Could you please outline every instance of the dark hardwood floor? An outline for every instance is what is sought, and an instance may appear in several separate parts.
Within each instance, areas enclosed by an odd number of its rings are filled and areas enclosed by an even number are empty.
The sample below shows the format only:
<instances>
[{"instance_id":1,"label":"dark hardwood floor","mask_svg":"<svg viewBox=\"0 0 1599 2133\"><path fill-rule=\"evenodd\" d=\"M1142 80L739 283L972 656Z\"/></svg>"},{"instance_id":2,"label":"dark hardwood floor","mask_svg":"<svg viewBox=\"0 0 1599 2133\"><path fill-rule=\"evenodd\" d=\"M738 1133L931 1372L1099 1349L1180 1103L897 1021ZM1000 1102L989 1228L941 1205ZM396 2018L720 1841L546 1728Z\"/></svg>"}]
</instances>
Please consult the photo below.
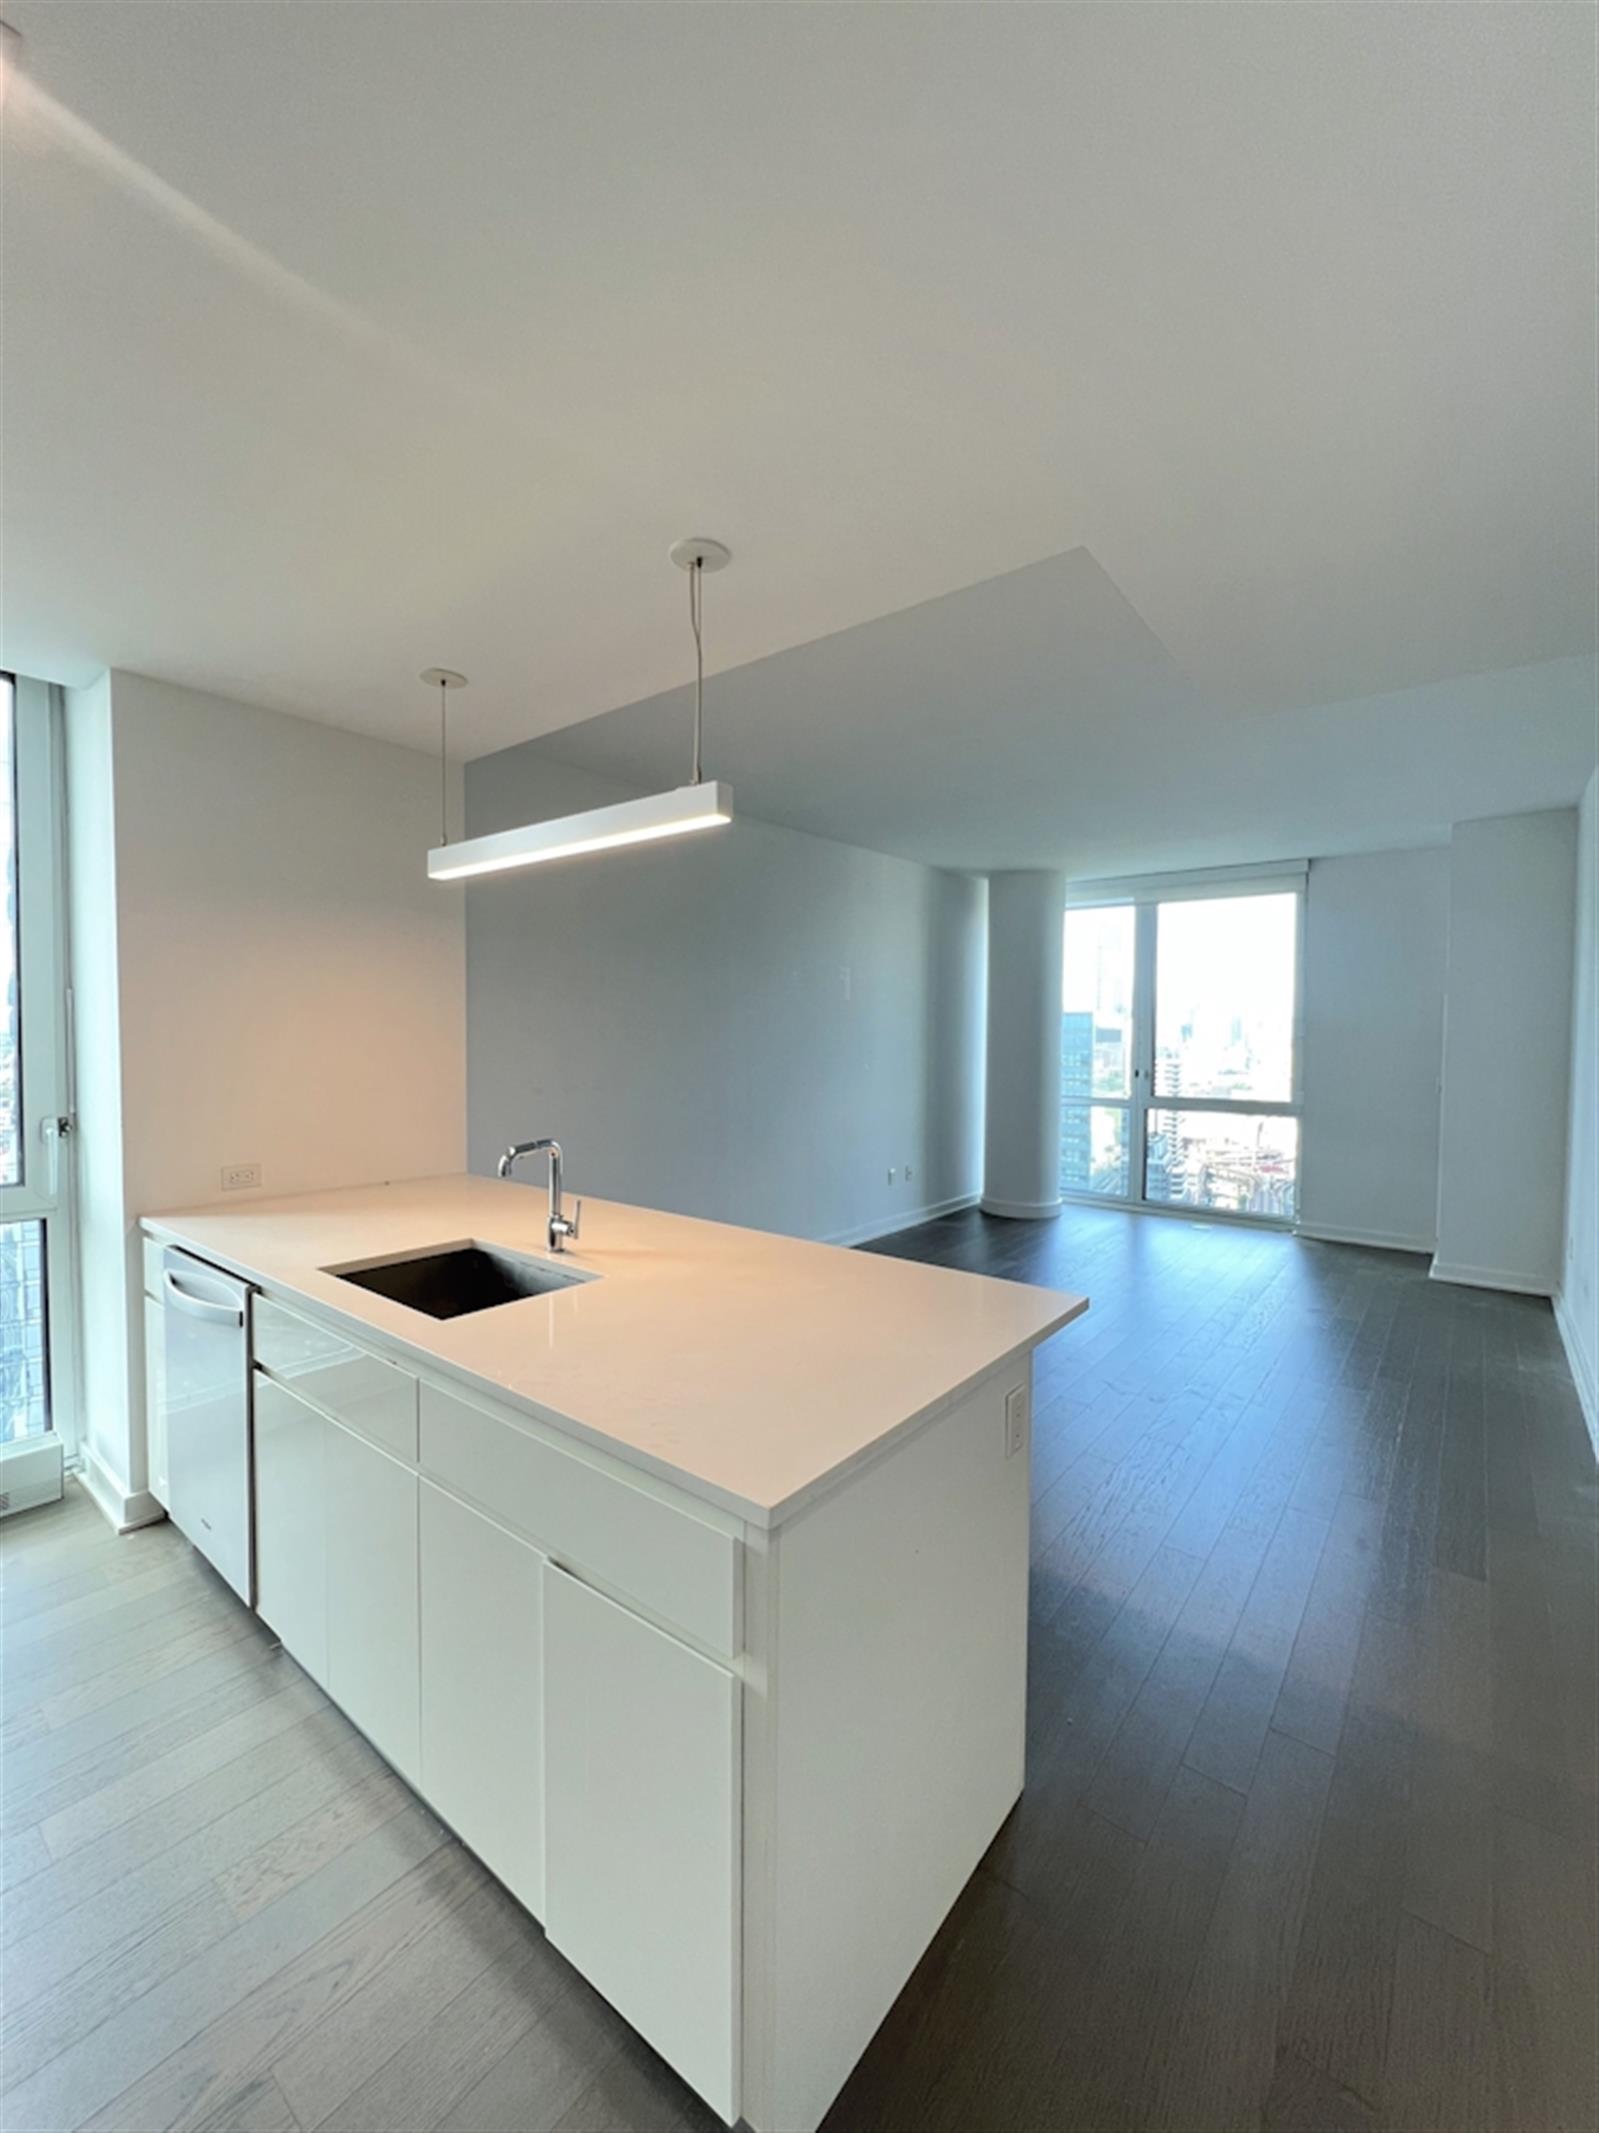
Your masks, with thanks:
<instances>
[{"instance_id":1,"label":"dark hardwood floor","mask_svg":"<svg viewBox=\"0 0 1599 2133\"><path fill-rule=\"evenodd\" d=\"M1247 1230L1070 1207L1057 1224L1012 1224L963 1213L874 1248L1089 1292L1095 1308L1041 1351L1036 1383L1028 1785L1023 1799L828 2118L828 2132L1001 2128L1344 2129L1519 2133L1599 2125L1599 1994L1594 1848L1599 1807L1599 1485L1579 1406L1547 1303L1430 1283L1424 1260Z\"/></svg>"},{"instance_id":2,"label":"dark hardwood floor","mask_svg":"<svg viewBox=\"0 0 1599 2133\"><path fill-rule=\"evenodd\" d=\"M957 1215L872 1248L1089 1292L1095 1308L1040 1352L1035 1405L1029 1788L827 2119L827 2133L1051 2133L1051 2129L1592 2133L1596 2118L1595 1864L1599 1488L1548 1306L1428 1283L1421 1260L1086 1207L1043 1226ZM65 1503L0 1525L5 2026L0 2121L7 2133L207 2127L215 2132L710 2133L712 2115L643 2047L166 1526L118 1541L76 1490Z\"/></svg>"}]
</instances>

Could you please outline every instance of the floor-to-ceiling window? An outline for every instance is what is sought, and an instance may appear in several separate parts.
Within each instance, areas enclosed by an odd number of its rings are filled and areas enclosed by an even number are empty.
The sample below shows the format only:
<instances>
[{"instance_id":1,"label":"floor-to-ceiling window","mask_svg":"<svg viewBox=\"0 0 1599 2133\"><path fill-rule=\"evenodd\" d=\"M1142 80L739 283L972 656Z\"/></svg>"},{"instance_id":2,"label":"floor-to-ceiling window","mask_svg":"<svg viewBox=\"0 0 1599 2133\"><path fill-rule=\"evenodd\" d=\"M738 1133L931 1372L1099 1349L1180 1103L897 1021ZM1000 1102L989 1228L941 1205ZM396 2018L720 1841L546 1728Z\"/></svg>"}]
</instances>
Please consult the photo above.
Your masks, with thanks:
<instances>
[{"instance_id":1,"label":"floor-to-ceiling window","mask_svg":"<svg viewBox=\"0 0 1599 2133\"><path fill-rule=\"evenodd\" d=\"M74 1280L64 1141L68 1128L65 953L60 838L60 737L52 695L45 685L0 674L0 863L3 916L0 920L0 1447L54 1430L70 1439Z\"/></svg>"},{"instance_id":2,"label":"floor-to-ceiling window","mask_svg":"<svg viewBox=\"0 0 1599 2133\"><path fill-rule=\"evenodd\" d=\"M1063 1189L1125 1199L1132 1195L1134 1032L1135 909L1130 903L1067 910L1063 977L1061 1182Z\"/></svg>"},{"instance_id":3,"label":"floor-to-ceiling window","mask_svg":"<svg viewBox=\"0 0 1599 2133\"><path fill-rule=\"evenodd\" d=\"M1286 1221L1296 1216L1299 1160L1299 980L1303 872L1275 870L1073 886L1063 933L1061 1183L1063 1192L1150 1206Z\"/></svg>"}]
</instances>

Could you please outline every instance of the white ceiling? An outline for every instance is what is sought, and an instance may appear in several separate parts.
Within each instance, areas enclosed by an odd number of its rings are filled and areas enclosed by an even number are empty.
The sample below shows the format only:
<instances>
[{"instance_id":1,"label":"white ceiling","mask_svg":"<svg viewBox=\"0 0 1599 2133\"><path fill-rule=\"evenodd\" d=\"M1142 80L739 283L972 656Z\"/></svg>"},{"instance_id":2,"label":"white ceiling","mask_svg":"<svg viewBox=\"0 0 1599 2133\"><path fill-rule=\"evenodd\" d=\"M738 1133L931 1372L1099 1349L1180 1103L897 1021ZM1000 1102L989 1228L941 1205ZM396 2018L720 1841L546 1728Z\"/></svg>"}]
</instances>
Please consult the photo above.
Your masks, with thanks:
<instances>
[{"instance_id":1,"label":"white ceiling","mask_svg":"<svg viewBox=\"0 0 1599 2133\"><path fill-rule=\"evenodd\" d=\"M1082 549L713 678L705 692L705 772L733 783L739 812L954 869L1056 866L1082 877L1332 854L1441 840L1455 820L1570 803L1593 770L1596 752L1596 661L1573 657L1327 707L1223 716L1195 690L1089 553ZM693 693L681 688L541 738L535 749L637 788L677 785L688 778Z\"/></svg>"},{"instance_id":2,"label":"white ceiling","mask_svg":"<svg viewBox=\"0 0 1599 2133\"><path fill-rule=\"evenodd\" d=\"M1594 41L1587 7L522 6L6 0L25 37L26 81L6 105L1 658L70 681L115 664L425 745L435 714L414 676L438 661L468 671L459 746L476 755L650 695L687 671L682 582L663 555L675 534L709 531L734 545L736 568L707 589L713 671L861 624L1052 557L1063 557L1063 670L974 670L897 629L892 697L900 796L833 826L867 844L961 847L939 761L988 749L990 829L1039 775L1036 682L1070 697L1083 774L1163 776L1142 712L1196 732L1594 649ZM798 700L788 754L847 766L863 703ZM819 806L820 775L772 803L785 819Z\"/></svg>"}]
</instances>

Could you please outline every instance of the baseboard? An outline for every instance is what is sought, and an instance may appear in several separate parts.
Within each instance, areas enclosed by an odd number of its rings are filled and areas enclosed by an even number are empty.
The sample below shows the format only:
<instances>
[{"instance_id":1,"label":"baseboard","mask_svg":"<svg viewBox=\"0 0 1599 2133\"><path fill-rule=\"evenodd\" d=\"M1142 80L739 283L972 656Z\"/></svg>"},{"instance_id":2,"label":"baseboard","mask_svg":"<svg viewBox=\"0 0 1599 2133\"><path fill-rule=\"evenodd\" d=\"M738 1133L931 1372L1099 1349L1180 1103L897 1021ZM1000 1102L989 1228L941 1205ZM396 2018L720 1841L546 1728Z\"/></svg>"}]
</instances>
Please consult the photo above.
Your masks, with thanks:
<instances>
[{"instance_id":1,"label":"baseboard","mask_svg":"<svg viewBox=\"0 0 1599 2133\"><path fill-rule=\"evenodd\" d=\"M79 1478L93 1501L116 1532L122 1534L156 1522L168 1514L150 1490L127 1491L117 1476L88 1448L83 1448Z\"/></svg>"},{"instance_id":2,"label":"baseboard","mask_svg":"<svg viewBox=\"0 0 1599 2133\"><path fill-rule=\"evenodd\" d=\"M1431 1256L1436 1250L1436 1239L1433 1235L1417 1236L1371 1230L1348 1228L1301 1220L1296 1226L1295 1233L1308 1240L1350 1245Z\"/></svg>"},{"instance_id":3,"label":"baseboard","mask_svg":"<svg viewBox=\"0 0 1599 2133\"><path fill-rule=\"evenodd\" d=\"M1447 1283L1503 1292L1550 1298L1554 1292L1549 1281L1510 1270L1481 1268L1443 1262L1435 1257L1429 1269L1429 1278Z\"/></svg>"},{"instance_id":4,"label":"baseboard","mask_svg":"<svg viewBox=\"0 0 1599 2133\"><path fill-rule=\"evenodd\" d=\"M1008 1219L1025 1220L1043 1220L1057 1218L1061 1211L1060 1199L1043 1202L1016 1202L998 1199L984 1195L978 1203L983 1213Z\"/></svg>"},{"instance_id":5,"label":"baseboard","mask_svg":"<svg viewBox=\"0 0 1599 2133\"><path fill-rule=\"evenodd\" d=\"M934 1220L977 1204L977 1194L965 1194L910 1210L845 1231L830 1235L820 1241L839 1246L852 1246L873 1241Z\"/></svg>"},{"instance_id":6,"label":"baseboard","mask_svg":"<svg viewBox=\"0 0 1599 2133\"><path fill-rule=\"evenodd\" d=\"M1599 1380L1596 1376L1596 1359L1584 1350L1564 1291L1554 1298L1554 1314L1596 1458L1599 1459Z\"/></svg>"}]
</instances>

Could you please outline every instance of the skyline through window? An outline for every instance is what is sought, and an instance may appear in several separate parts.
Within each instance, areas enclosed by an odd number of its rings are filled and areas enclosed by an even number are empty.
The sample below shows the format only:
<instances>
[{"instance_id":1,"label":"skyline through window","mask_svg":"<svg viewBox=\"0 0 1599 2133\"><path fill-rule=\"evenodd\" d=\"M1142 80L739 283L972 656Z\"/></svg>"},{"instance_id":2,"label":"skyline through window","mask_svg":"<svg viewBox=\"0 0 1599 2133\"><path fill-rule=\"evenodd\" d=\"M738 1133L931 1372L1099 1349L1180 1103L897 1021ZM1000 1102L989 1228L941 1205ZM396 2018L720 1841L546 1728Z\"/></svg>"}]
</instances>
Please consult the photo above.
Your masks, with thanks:
<instances>
[{"instance_id":1,"label":"skyline through window","mask_svg":"<svg viewBox=\"0 0 1599 2133\"><path fill-rule=\"evenodd\" d=\"M1069 908L1063 928L1061 1189L1129 1202L1291 1220L1297 1211L1299 1151L1295 1064L1300 896L1288 891Z\"/></svg>"}]
</instances>

